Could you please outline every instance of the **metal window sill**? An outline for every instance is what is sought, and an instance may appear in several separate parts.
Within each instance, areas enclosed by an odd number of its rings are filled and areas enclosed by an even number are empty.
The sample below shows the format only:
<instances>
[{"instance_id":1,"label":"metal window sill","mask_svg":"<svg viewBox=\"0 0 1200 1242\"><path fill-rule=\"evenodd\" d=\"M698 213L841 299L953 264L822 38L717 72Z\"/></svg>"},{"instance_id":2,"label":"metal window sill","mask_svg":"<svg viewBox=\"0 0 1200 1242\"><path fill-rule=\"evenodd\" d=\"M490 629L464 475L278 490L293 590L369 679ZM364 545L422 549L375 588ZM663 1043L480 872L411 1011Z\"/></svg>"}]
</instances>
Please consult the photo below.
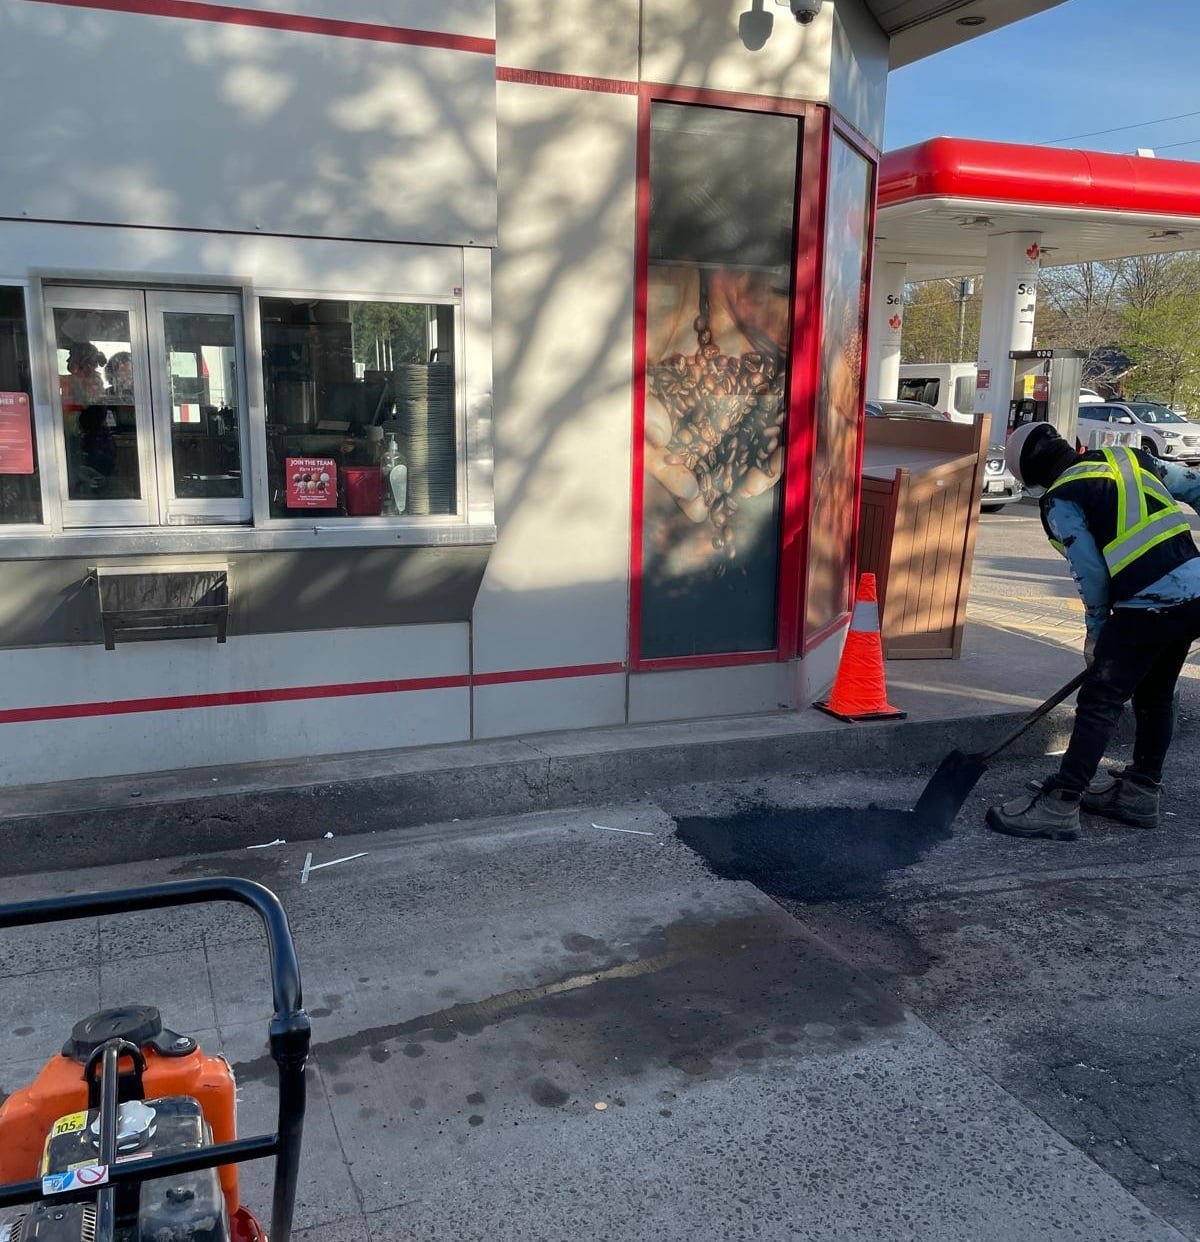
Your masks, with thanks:
<instances>
[{"instance_id":1,"label":"metal window sill","mask_svg":"<svg viewBox=\"0 0 1200 1242\"><path fill-rule=\"evenodd\" d=\"M32 559L40 560L115 555L222 553L345 547L452 547L495 544L497 536L495 523L416 523L392 526L340 525L314 523L300 526L225 526L145 529L76 530L57 532L0 532L0 561Z\"/></svg>"}]
</instances>

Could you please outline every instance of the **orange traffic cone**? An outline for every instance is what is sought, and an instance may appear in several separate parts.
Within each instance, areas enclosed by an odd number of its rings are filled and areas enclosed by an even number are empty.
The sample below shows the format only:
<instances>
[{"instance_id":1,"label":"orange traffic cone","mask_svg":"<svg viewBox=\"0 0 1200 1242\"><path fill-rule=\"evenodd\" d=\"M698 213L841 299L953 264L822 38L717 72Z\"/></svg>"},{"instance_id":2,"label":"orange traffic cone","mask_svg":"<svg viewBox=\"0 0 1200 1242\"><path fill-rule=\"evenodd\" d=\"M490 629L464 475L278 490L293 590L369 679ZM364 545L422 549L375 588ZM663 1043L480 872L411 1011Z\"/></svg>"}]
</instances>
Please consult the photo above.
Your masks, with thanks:
<instances>
[{"instance_id":1,"label":"orange traffic cone","mask_svg":"<svg viewBox=\"0 0 1200 1242\"><path fill-rule=\"evenodd\" d=\"M883 719L904 719L906 713L888 704L885 683L875 574L866 573L861 576L857 598L838 670L829 698L813 705L819 709L840 719L850 722Z\"/></svg>"}]
</instances>

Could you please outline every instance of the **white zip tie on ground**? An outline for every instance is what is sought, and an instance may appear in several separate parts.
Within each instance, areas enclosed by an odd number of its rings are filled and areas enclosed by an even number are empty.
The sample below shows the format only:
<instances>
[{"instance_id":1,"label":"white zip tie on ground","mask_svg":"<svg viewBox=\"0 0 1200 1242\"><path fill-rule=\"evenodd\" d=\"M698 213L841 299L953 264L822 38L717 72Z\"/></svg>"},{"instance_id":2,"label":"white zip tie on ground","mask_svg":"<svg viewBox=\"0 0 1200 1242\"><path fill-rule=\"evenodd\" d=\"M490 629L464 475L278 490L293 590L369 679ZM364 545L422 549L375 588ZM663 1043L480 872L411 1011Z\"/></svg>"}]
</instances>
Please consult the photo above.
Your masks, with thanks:
<instances>
[{"instance_id":1,"label":"white zip tie on ground","mask_svg":"<svg viewBox=\"0 0 1200 1242\"><path fill-rule=\"evenodd\" d=\"M636 835L640 835L655 836L655 833L641 830L635 830L624 828L604 826L596 823L592 823L592 827L600 830L626 833Z\"/></svg>"},{"instance_id":2,"label":"white zip tie on ground","mask_svg":"<svg viewBox=\"0 0 1200 1242\"><path fill-rule=\"evenodd\" d=\"M262 849L280 845L286 844L285 840L278 838L270 842L259 844L253 844L246 847L248 849Z\"/></svg>"},{"instance_id":3,"label":"white zip tie on ground","mask_svg":"<svg viewBox=\"0 0 1200 1242\"><path fill-rule=\"evenodd\" d=\"M366 851L317 864L312 864L312 852L307 852L300 883L306 886L310 872L367 856Z\"/></svg>"}]
</instances>

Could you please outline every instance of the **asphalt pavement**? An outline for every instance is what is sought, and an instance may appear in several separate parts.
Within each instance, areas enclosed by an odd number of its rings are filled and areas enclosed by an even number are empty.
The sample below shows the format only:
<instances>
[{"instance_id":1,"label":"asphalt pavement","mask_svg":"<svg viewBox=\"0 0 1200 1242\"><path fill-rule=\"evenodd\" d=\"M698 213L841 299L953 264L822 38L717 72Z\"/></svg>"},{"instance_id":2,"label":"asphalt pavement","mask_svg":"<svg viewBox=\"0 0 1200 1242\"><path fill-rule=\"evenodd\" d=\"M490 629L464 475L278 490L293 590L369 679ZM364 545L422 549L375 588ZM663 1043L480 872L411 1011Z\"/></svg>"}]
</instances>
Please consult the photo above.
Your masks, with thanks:
<instances>
[{"instance_id":1,"label":"asphalt pavement","mask_svg":"<svg viewBox=\"0 0 1200 1242\"><path fill-rule=\"evenodd\" d=\"M327 838L0 878L0 900L201 875L244 874L279 892L294 927L315 1038L298 1214L301 1242L377 1239L683 1239L1112 1240L1200 1239L1196 873L1200 868L1200 782L1191 759L1194 668L1188 668L1181 735L1169 762L1164 827L1151 833L1093 820L1077 843L1022 842L986 832L982 810L1054 764L1032 755L992 765L949 833L923 829L906 814L930 772L891 749L886 762L833 773L825 766L685 781L591 804L366 832L354 815L331 804ZM271 1066L264 1054L270 999L261 932L241 910L194 909L0 935L7 1019L0 1027L0 1093L26 1082L80 1016L97 1006L143 1000L229 1058L238 1072L242 1132L271 1124ZM1082 618L1060 563L1049 559L1034 513L1023 508L983 518L976 575L978 607L959 670L937 671L943 693L981 651L1008 653L977 701L1036 699L1077 667ZM932 661L888 666L894 696L933 684ZM266 1210L267 1172L244 1170L245 1200ZM1023 674L1021 643L1037 653Z\"/></svg>"}]
</instances>

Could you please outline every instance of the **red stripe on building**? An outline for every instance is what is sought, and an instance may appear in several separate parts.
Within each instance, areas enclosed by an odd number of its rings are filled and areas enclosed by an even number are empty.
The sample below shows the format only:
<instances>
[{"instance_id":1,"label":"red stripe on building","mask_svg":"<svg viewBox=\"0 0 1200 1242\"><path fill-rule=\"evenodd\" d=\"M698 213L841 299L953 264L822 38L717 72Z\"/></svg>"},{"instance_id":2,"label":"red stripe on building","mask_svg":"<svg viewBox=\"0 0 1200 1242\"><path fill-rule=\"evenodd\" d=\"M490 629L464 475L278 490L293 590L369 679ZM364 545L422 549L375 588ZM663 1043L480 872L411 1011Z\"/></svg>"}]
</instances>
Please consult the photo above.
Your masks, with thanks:
<instances>
[{"instance_id":1,"label":"red stripe on building","mask_svg":"<svg viewBox=\"0 0 1200 1242\"><path fill-rule=\"evenodd\" d=\"M206 3L201 0L25 0L30 3L52 4L57 6L190 20L321 35L331 37L436 48L488 55L495 55L495 39L353 21L276 12Z\"/></svg>"},{"instance_id":2,"label":"red stripe on building","mask_svg":"<svg viewBox=\"0 0 1200 1242\"><path fill-rule=\"evenodd\" d=\"M557 73L498 66L496 72L497 80L538 86L581 91L634 95L639 91L639 83L632 81Z\"/></svg>"},{"instance_id":3,"label":"red stripe on building","mask_svg":"<svg viewBox=\"0 0 1200 1242\"><path fill-rule=\"evenodd\" d=\"M53 720L102 717L163 711L169 711L435 690L469 688L472 684L482 686L624 673L622 663L611 663L501 672L471 676L466 674L392 680L221 692L217 693L39 706L0 710L0 725Z\"/></svg>"},{"instance_id":4,"label":"red stripe on building","mask_svg":"<svg viewBox=\"0 0 1200 1242\"><path fill-rule=\"evenodd\" d=\"M618 674L624 673L625 669L624 665L618 662L614 663L549 668L529 670L516 670L475 674L472 678L472 684L478 686L488 686L558 679Z\"/></svg>"}]
</instances>

